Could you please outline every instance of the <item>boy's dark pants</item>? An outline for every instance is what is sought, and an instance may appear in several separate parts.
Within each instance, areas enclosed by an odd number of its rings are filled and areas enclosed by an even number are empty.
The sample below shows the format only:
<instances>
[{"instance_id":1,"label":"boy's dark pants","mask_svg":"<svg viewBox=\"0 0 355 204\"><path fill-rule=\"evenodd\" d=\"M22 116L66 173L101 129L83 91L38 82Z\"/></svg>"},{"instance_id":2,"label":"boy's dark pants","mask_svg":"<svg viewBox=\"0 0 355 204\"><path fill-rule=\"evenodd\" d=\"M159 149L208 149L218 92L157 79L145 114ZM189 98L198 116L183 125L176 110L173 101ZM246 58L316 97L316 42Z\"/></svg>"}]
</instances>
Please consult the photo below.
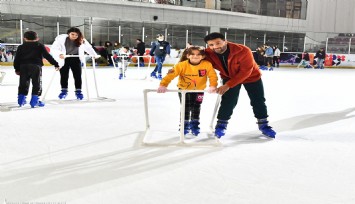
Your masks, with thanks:
<instances>
[{"instance_id":1,"label":"boy's dark pants","mask_svg":"<svg viewBox=\"0 0 355 204\"><path fill-rule=\"evenodd\" d=\"M81 89L82 85L82 81L81 77L82 71L81 66L81 62L79 58L77 57L69 57L65 59L65 63L64 65L60 70L61 79L60 81L62 89L66 89L68 88L69 70L70 68L72 71L73 75L76 89Z\"/></svg>"},{"instance_id":2,"label":"boy's dark pants","mask_svg":"<svg viewBox=\"0 0 355 204\"><path fill-rule=\"evenodd\" d=\"M27 95L29 91L30 82L32 79L32 95L36 95L41 96L42 90L42 68L40 65L32 64L22 64L20 67L20 77L18 90L18 94L20 94Z\"/></svg>"},{"instance_id":3,"label":"boy's dark pants","mask_svg":"<svg viewBox=\"0 0 355 204\"><path fill-rule=\"evenodd\" d=\"M257 81L252 83L247 83L243 84L247 92L250 99L250 103L253 108L254 116L258 119L268 118L267 112L267 108L265 102L263 84L261 79ZM226 93L222 95L222 98L220 106L217 117L218 120L229 120L233 114L233 110L237 104L239 96L241 85L241 84L229 89ZM223 84L224 84L228 81L223 80Z\"/></svg>"}]
</instances>

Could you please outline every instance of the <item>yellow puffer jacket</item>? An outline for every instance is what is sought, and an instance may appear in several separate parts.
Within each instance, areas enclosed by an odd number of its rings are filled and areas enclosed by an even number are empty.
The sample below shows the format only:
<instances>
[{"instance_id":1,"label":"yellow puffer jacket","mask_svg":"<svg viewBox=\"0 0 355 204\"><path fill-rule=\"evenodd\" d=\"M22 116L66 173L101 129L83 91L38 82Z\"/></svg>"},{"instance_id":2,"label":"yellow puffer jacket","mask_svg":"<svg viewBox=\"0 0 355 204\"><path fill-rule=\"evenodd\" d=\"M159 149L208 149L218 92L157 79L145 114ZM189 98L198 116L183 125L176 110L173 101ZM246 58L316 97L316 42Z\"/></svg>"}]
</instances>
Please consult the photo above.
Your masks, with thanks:
<instances>
[{"instance_id":1,"label":"yellow puffer jacket","mask_svg":"<svg viewBox=\"0 0 355 204\"><path fill-rule=\"evenodd\" d=\"M196 65L190 64L188 60L186 60L175 65L173 69L169 70L168 74L161 81L160 85L167 87L172 80L179 75L179 79L177 87L183 90L203 90L206 88L207 78L209 79L209 86L217 87L217 83L218 79L217 75L211 63L203 59L200 64Z\"/></svg>"}]
</instances>

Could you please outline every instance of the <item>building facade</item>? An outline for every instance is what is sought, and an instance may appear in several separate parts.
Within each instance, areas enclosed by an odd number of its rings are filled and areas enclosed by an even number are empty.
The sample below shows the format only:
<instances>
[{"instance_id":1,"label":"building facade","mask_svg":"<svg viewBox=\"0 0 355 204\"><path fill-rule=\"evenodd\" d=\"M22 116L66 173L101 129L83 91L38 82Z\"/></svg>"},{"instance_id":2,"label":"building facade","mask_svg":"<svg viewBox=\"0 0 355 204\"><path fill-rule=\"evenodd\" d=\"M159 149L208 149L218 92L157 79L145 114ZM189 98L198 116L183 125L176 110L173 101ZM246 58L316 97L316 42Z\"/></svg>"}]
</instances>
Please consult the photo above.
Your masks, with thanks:
<instances>
[{"instance_id":1,"label":"building facade","mask_svg":"<svg viewBox=\"0 0 355 204\"><path fill-rule=\"evenodd\" d=\"M56 36L63 33L70 27L78 27L82 30L89 41L96 45L103 45L105 41L118 42L123 45L133 47L137 38L143 39L148 48L155 39L156 34L163 33L174 49L183 49L188 41L196 45L204 45L203 37L210 32L223 32L229 41L245 44L253 50L265 43L278 46L282 52L301 52L305 50L315 52L320 48L326 48L327 52L343 54L355 54L355 16L353 12L355 1L351 0L222 0L138 0L131 1L117 0L68 0L26 1L13 0L9 1L0 1L0 39L3 44L22 44L22 34L27 30L37 31L43 44L51 44Z\"/></svg>"}]
</instances>

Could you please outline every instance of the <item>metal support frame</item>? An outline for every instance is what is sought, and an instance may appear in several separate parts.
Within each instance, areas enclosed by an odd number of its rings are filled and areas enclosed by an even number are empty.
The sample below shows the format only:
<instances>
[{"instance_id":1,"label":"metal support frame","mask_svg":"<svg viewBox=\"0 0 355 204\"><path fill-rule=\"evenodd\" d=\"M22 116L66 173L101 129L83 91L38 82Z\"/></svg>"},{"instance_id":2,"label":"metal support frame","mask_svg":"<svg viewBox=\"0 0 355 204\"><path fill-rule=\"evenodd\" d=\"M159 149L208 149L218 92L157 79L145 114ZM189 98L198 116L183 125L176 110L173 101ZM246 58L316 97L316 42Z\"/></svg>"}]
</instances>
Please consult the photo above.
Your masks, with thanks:
<instances>
[{"instance_id":1,"label":"metal support frame","mask_svg":"<svg viewBox=\"0 0 355 204\"><path fill-rule=\"evenodd\" d=\"M180 114L180 129L179 142L177 143L168 144L158 143L150 143L146 141L147 139L147 134L150 130L149 114L148 107L148 96L147 96L149 92L157 92L157 90L155 89L145 89L144 91L143 89L144 97L145 118L146 122L146 128L144 136L142 142L145 145L150 145L171 146L175 146L179 145L188 146L219 146L222 144L218 138L217 137L213 137L215 142L211 143L185 143L184 127L185 109L185 105L186 93L207 92L206 90L167 90L167 92L180 92L182 97L181 99ZM220 100L220 96L218 96L215 107L210 126L211 130L213 125L214 119L216 115L217 109L219 105Z\"/></svg>"},{"instance_id":2,"label":"metal support frame","mask_svg":"<svg viewBox=\"0 0 355 204\"><path fill-rule=\"evenodd\" d=\"M149 74L150 74L149 71L151 65L151 61L152 57L150 56L132 56L132 58L137 58L138 69L142 68L140 66L140 58L149 58L149 60L148 65L146 70L147 72L148 73L144 75L146 76L140 80L144 80L147 79ZM124 74L125 74L124 65L125 60L124 58L128 57L126 56L116 56L122 58L121 62L122 72ZM117 67L115 61L114 62L114 58L115 57L111 56L111 59L113 63L115 70L116 68L119 72L118 64L117 63Z\"/></svg>"}]
</instances>

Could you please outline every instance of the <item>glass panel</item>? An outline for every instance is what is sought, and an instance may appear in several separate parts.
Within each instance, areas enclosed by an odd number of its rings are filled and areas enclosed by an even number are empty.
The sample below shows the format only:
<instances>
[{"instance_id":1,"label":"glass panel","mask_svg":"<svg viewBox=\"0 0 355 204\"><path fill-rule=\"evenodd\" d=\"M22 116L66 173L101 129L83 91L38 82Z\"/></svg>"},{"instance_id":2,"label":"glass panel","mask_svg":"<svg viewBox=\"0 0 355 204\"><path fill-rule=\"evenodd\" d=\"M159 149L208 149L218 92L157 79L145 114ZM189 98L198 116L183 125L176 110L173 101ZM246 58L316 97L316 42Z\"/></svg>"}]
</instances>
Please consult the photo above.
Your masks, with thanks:
<instances>
[{"instance_id":1,"label":"glass panel","mask_svg":"<svg viewBox=\"0 0 355 204\"><path fill-rule=\"evenodd\" d=\"M328 39L328 43L326 53L346 54L348 54L349 50L349 47L350 37L346 36L340 36L337 34L328 35L329 35Z\"/></svg>"},{"instance_id":2,"label":"glass panel","mask_svg":"<svg viewBox=\"0 0 355 204\"><path fill-rule=\"evenodd\" d=\"M152 42L156 41L156 36L157 34L161 34L165 35L165 31L166 25L160 24L145 23L144 25L145 27L145 42L146 48L150 48L152 43ZM171 43L170 41L169 43ZM169 41L169 38L168 39Z\"/></svg>"},{"instance_id":3,"label":"glass panel","mask_svg":"<svg viewBox=\"0 0 355 204\"><path fill-rule=\"evenodd\" d=\"M327 34L323 33L307 33L306 40L306 51L311 52L316 52L321 48L325 48L326 46L326 42Z\"/></svg>"},{"instance_id":4,"label":"glass panel","mask_svg":"<svg viewBox=\"0 0 355 204\"><path fill-rule=\"evenodd\" d=\"M246 33L247 35L246 46L247 46L252 50L254 51L258 47L264 44L264 32L262 31L250 31Z\"/></svg>"},{"instance_id":5,"label":"glass panel","mask_svg":"<svg viewBox=\"0 0 355 204\"><path fill-rule=\"evenodd\" d=\"M303 52L304 46L304 40L305 34L299 33L285 33L285 37L284 52ZM308 51L310 52L311 51L307 50Z\"/></svg>"},{"instance_id":6,"label":"glass panel","mask_svg":"<svg viewBox=\"0 0 355 204\"><path fill-rule=\"evenodd\" d=\"M11 14L5 14L1 13L0 15L2 20L0 22L0 42L3 43L17 43L17 44L21 43L20 24L20 19L19 15Z\"/></svg>"},{"instance_id":7,"label":"glass panel","mask_svg":"<svg viewBox=\"0 0 355 204\"><path fill-rule=\"evenodd\" d=\"M203 46L204 48L206 43L203 40L206 35L207 31L209 31L209 28L207 27L191 26L189 29L189 41L194 45Z\"/></svg>"},{"instance_id":8,"label":"glass panel","mask_svg":"<svg viewBox=\"0 0 355 204\"><path fill-rule=\"evenodd\" d=\"M247 13L254 14L260 14L260 1L262 0L247 0L246 9L247 9Z\"/></svg>"},{"instance_id":9,"label":"glass panel","mask_svg":"<svg viewBox=\"0 0 355 204\"><path fill-rule=\"evenodd\" d=\"M231 4L232 10L232 11L245 13L246 11L246 1L244 0L232 0L232 6Z\"/></svg>"},{"instance_id":10,"label":"glass panel","mask_svg":"<svg viewBox=\"0 0 355 204\"><path fill-rule=\"evenodd\" d=\"M271 46L276 46L280 48L280 50L282 50L283 40L283 38L284 34L279 32L267 32L266 35L266 43Z\"/></svg>"},{"instance_id":11,"label":"glass panel","mask_svg":"<svg viewBox=\"0 0 355 204\"><path fill-rule=\"evenodd\" d=\"M221 33L223 33L223 35L226 31L227 33L227 39L228 41L240 44L244 44L244 33L249 31L234 29L221 29Z\"/></svg>"}]
</instances>

